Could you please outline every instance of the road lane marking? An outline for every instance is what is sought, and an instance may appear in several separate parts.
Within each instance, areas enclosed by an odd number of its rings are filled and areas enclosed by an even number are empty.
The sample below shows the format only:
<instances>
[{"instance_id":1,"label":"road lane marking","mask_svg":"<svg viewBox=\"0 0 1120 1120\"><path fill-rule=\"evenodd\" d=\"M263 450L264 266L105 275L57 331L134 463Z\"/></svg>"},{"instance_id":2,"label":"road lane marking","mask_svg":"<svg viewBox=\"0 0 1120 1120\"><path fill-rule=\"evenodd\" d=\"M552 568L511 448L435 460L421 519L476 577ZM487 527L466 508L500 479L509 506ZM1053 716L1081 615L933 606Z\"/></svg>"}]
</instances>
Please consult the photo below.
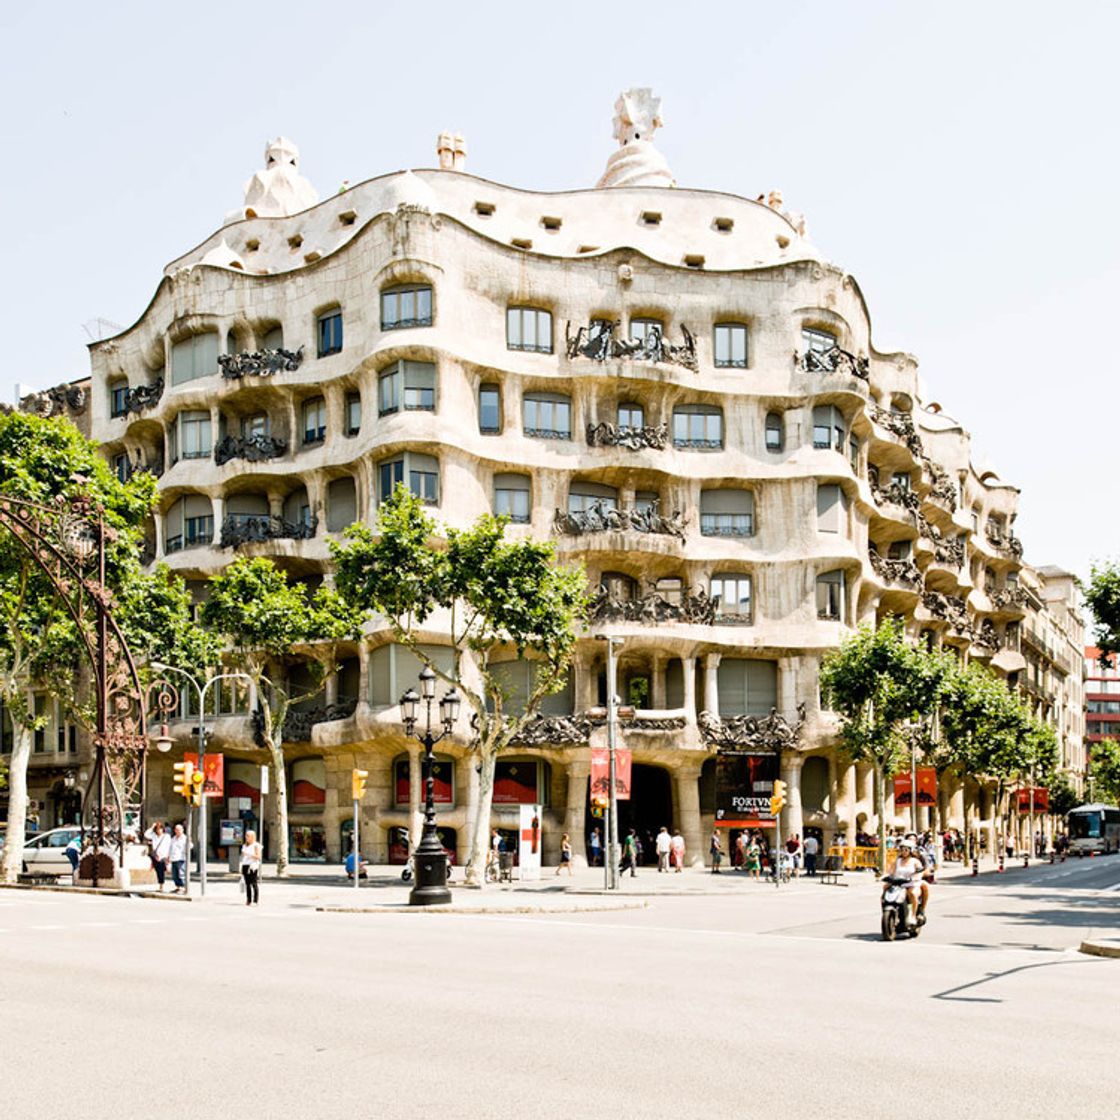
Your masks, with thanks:
<instances>
[{"instance_id":1,"label":"road lane marking","mask_svg":"<svg viewBox=\"0 0 1120 1120\"><path fill-rule=\"evenodd\" d=\"M65 929L66 927L59 925L34 925L28 928L37 931L60 931Z\"/></svg>"}]
</instances>

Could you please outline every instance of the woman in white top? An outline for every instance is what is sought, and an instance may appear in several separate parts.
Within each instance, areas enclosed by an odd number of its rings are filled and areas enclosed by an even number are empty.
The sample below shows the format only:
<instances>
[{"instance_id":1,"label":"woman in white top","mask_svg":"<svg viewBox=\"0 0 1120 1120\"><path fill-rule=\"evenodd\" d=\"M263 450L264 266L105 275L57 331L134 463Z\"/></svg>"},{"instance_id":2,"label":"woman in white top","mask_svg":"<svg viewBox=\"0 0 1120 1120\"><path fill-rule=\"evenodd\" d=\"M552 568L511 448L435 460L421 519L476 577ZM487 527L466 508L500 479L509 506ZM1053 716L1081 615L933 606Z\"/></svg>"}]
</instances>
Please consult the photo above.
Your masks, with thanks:
<instances>
[{"instance_id":1,"label":"woman in white top","mask_svg":"<svg viewBox=\"0 0 1120 1120\"><path fill-rule=\"evenodd\" d=\"M157 877L160 891L164 890L165 878L171 845L171 838L160 821L156 821L145 833L145 837L149 844L150 860Z\"/></svg>"},{"instance_id":2,"label":"woman in white top","mask_svg":"<svg viewBox=\"0 0 1120 1120\"><path fill-rule=\"evenodd\" d=\"M259 904L259 877L262 855L262 847L257 841L255 831L247 830L245 834L245 839L241 848L240 861L241 872L245 883L246 905Z\"/></svg>"}]
</instances>

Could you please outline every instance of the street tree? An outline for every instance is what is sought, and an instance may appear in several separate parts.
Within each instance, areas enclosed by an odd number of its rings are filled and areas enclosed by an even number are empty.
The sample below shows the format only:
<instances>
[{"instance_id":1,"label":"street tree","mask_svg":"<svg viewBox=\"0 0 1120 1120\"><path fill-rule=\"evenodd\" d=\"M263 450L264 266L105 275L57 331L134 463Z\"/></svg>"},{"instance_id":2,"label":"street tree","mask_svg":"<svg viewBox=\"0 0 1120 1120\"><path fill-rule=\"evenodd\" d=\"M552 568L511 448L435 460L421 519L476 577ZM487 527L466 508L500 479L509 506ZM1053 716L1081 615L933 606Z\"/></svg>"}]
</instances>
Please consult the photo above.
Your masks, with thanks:
<instances>
[{"instance_id":1,"label":"street tree","mask_svg":"<svg viewBox=\"0 0 1120 1120\"><path fill-rule=\"evenodd\" d=\"M406 646L445 683L456 686L471 710L475 734L472 746L479 760L479 798L466 874L468 884L482 886L488 842L495 767L498 756L538 714L543 698L563 688L588 598L585 574L580 566L558 565L552 543L505 539L505 519L484 515L469 530L438 529L417 499L402 485L380 508L376 534L358 524L347 530L345 544L333 545L339 593L356 609L377 612L386 618L396 641ZM509 656L509 652L533 662L534 674L526 702L520 712L509 711L509 697L495 668L495 655ZM438 610L447 611L452 654L449 672L433 661L419 644L422 625Z\"/></svg>"},{"instance_id":2,"label":"street tree","mask_svg":"<svg viewBox=\"0 0 1120 1120\"><path fill-rule=\"evenodd\" d=\"M1085 600L1095 619L1095 640L1103 654L1120 653L1120 560L1092 565L1090 582L1081 586Z\"/></svg>"},{"instance_id":3,"label":"street tree","mask_svg":"<svg viewBox=\"0 0 1120 1120\"><path fill-rule=\"evenodd\" d=\"M34 696L38 690L59 697L68 716L87 723L93 704L82 688L90 676L82 670L83 644L75 622L47 576L11 533L0 531L0 699L12 728L13 748L9 761L7 837L0 877L14 882L20 872L27 813L27 769L35 732L45 722L36 713ZM122 483L98 451L69 421L10 412L0 414L0 495L44 504L84 497L102 511L106 532L106 583L115 598L127 588L138 588L145 578L138 563L144 526L155 500L155 478L143 472ZM127 638L147 649L162 645L163 638L148 633L146 611L115 611Z\"/></svg>"},{"instance_id":4,"label":"street tree","mask_svg":"<svg viewBox=\"0 0 1120 1120\"><path fill-rule=\"evenodd\" d=\"M1120 742L1106 739L1092 744L1089 771L1093 800L1114 804L1120 803Z\"/></svg>"},{"instance_id":5,"label":"street tree","mask_svg":"<svg viewBox=\"0 0 1120 1120\"><path fill-rule=\"evenodd\" d=\"M321 587L312 594L304 583L294 581L270 559L240 557L210 581L210 596L202 608L202 621L225 646L228 664L249 677L257 704L253 716L262 744L269 754L275 794L272 834L278 876L286 875L289 862L286 772L283 749L285 720L293 703L309 699L323 689L336 664L339 641L357 636L359 615L330 588ZM311 668L311 682L296 692L289 677L292 657Z\"/></svg>"},{"instance_id":6,"label":"street tree","mask_svg":"<svg viewBox=\"0 0 1120 1120\"><path fill-rule=\"evenodd\" d=\"M874 771L874 808L878 823L879 869L885 869L886 849L885 788L894 773L909 766L910 726L933 714L944 686L945 662L906 640L901 619L886 619L876 628L865 626L824 659L821 672L821 685L830 707L841 716L841 746L851 760L870 763Z\"/></svg>"}]
</instances>

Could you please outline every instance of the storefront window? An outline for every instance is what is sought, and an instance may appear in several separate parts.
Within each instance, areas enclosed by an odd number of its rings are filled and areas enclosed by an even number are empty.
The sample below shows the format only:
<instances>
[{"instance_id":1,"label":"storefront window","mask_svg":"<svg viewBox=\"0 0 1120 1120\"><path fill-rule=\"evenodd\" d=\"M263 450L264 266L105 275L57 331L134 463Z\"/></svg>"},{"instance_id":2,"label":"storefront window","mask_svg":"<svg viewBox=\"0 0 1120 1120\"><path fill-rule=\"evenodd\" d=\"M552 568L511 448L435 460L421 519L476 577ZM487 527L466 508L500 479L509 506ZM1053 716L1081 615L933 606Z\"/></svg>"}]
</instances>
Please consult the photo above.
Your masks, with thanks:
<instances>
[{"instance_id":1,"label":"storefront window","mask_svg":"<svg viewBox=\"0 0 1120 1120\"><path fill-rule=\"evenodd\" d=\"M322 825L291 825L290 832L291 858L293 862L326 862L326 841L325 830Z\"/></svg>"},{"instance_id":2,"label":"storefront window","mask_svg":"<svg viewBox=\"0 0 1120 1120\"><path fill-rule=\"evenodd\" d=\"M548 783L547 764L535 759L497 761L495 768L493 796L493 805L528 804L548 804Z\"/></svg>"},{"instance_id":3,"label":"storefront window","mask_svg":"<svg viewBox=\"0 0 1120 1120\"><path fill-rule=\"evenodd\" d=\"M452 758L437 755L434 760L433 779L433 798L435 804L449 806L454 805L454 766ZM394 780L395 800L398 807L408 807L410 791L409 772L409 760L407 756L399 756L394 763ZM421 760L421 782L420 797L422 802L425 795L423 784L423 765Z\"/></svg>"}]
</instances>

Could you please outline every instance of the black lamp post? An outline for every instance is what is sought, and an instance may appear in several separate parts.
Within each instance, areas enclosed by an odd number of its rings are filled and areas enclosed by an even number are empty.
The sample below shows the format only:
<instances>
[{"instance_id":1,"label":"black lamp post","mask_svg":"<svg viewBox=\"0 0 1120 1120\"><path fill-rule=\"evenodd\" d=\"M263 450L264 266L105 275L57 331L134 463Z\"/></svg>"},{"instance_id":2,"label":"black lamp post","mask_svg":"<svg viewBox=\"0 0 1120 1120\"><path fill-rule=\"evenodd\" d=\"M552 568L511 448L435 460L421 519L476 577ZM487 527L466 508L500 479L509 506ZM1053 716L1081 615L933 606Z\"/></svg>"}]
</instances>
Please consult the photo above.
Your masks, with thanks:
<instances>
[{"instance_id":1,"label":"black lamp post","mask_svg":"<svg viewBox=\"0 0 1120 1120\"><path fill-rule=\"evenodd\" d=\"M436 830L434 798L433 746L451 733L460 711L461 699L456 689L452 687L439 702L439 713L443 731L433 737L431 726L432 703L435 696L435 673L425 665L419 676L421 695L410 689L401 697L400 704L406 735L417 739L424 744L425 817L421 841L413 854L415 877L408 904L420 906L448 903L452 899L447 884L447 866L445 852ZM422 698L425 704L426 722L423 735L416 732L417 706Z\"/></svg>"}]
</instances>

